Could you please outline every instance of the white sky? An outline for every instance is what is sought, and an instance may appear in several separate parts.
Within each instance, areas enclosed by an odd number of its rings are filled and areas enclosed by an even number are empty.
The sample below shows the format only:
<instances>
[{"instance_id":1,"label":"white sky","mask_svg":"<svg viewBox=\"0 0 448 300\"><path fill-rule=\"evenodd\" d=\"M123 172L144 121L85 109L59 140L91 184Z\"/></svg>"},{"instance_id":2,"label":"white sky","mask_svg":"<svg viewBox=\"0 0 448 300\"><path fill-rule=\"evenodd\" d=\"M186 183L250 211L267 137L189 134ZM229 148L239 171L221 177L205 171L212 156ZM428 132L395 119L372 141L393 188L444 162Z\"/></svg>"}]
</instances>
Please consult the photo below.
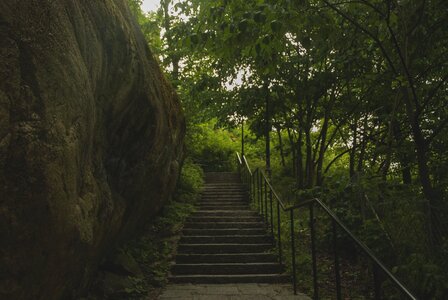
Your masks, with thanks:
<instances>
[{"instance_id":1,"label":"white sky","mask_svg":"<svg viewBox=\"0 0 448 300\"><path fill-rule=\"evenodd\" d=\"M142 6L141 6L143 11L145 12L150 11L154 11L158 8L159 4L159 0L144 0Z\"/></svg>"}]
</instances>

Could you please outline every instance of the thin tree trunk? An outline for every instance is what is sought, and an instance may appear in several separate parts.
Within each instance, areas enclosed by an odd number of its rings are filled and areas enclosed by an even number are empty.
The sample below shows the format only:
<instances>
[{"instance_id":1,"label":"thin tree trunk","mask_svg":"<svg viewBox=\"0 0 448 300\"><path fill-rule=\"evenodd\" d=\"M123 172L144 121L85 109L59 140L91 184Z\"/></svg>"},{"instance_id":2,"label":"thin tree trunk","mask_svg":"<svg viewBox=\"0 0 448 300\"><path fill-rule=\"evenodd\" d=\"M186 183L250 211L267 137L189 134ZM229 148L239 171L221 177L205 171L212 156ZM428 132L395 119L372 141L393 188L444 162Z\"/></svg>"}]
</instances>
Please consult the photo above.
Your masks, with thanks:
<instances>
[{"instance_id":1,"label":"thin tree trunk","mask_svg":"<svg viewBox=\"0 0 448 300\"><path fill-rule=\"evenodd\" d=\"M276 129L279 143L279 147L281 159L281 163L282 167L285 167L285 158L283 146L283 142L281 132L280 126L278 125L277 124Z\"/></svg>"},{"instance_id":2,"label":"thin tree trunk","mask_svg":"<svg viewBox=\"0 0 448 300\"><path fill-rule=\"evenodd\" d=\"M292 156L292 162L293 174L297 179L297 162L296 164L297 158L296 151L296 147L293 136L292 135L289 127L288 125L287 130L288 136L290 144Z\"/></svg>"},{"instance_id":3,"label":"thin tree trunk","mask_svg":"<svg viewBox=\"0 0 448 300\"><path fill-rule=\"evenodd\" d=\"M412 183L412 178L410 164L410 159L406 149L405 149L397 151L399 152L399 157L401 168L402 177L403 183L408 185ZM400 125L398 122L394 122L393 125L393 130L395 139L397 144L402 148L403 138L401 130Z\"/></svg>"},{"instance_id":4,"label":"thin tree trunk","mask_svg":"<svg viewBox=\"0 0 448 300\"><path fill-rule=\"evenodd\" d=\"M303 129L299 128L299 132L297 144L297 172L298 188L300 189L304 187L304 177L303 158L302 146L303 144L303 135L302 130Z\"/></svg>"},{"instance_id":5,"label":"thin tree trunk","mask_svg":"<svg viewBox=\"0 0 448 300\"><path fill-rule=\"evenodd\" d=\"M312 157L312 150L311 135L310 128L307 127L305 130L306 148L306 186L307 188L311 188L313 186L314 164Z\"/></svg>"},{"instance_id":6,"label":"thin tree trunk","mask_svg":"<svg viewBox=\"0 0 448 300\"><path fill-rule=\"evenodd\" d=\"M354 179L355 171L356 154L357 148L357 124L358 120L356 117L352 126L353 136L353 145L352 150L350 153L349 171L349 175L351 179Z\"/></svg>"},{"instance_id":7,"label":"thin tree trunk","mask_svg":"<svg viewBox=\"0 0 448 300\"><path fill-rule=\"evenodd\" d=\"M328 128L329 121L330 107L328 107L325 112L324 120L323 125L321 131L321 140L318 159L317 162L317 167L316 174L317 172L316 181L318 186L322 185L323 181L323 173L322 171L325 153Z\"/></svg>"}]
</instances>

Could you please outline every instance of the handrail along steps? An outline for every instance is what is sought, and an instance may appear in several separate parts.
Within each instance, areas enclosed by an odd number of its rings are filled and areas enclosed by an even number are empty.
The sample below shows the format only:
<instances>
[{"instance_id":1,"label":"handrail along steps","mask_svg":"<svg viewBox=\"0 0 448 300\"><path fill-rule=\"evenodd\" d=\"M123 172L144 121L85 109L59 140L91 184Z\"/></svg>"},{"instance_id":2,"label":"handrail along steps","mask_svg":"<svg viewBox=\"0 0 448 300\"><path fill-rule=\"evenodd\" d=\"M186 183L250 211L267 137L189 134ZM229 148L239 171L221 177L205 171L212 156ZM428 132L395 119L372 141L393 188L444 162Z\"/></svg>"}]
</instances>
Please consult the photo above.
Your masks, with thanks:
<instances>
[{"instance_id":1,"label":"handrail along steps","mask_svg":"<svg viewBox=\"0 0 448 300\"><path fill-rule=\"evenodd\" d=\"M290 223L292 274L292 281L295 295L297 292L295 255L294 210L308 206L310 219L311 245L314 299L319 299L317 272L317 260L315 244L314 206L316 206L321 209L330 217L332 224L334 261L335 270L336 292L338 300L342 300L341 282L339 262L339 257L337 249L338 228L344 232L361 250L370 260L373 264L374 294L375 299L382 299L381 284L379 277L380 271L389 278L403 295L410 299L416 300L417 299L392 273L373 253L370 249L353 234L341 221L330 208L319 199L315 198L307 200L294 206L286 207L272 186L268 178L263 170L259 168L252 172L248 162L245 156L237 153L238 167L242 180L249 188L249 199L257 204L260 213L264 218L266 223L269 227L272 235L277 243L278 249L279 263L283 262L280 218L282 213L289 213ZM273 207L274 201L276 202L277 223L277 232L274 232L274 220Z\"/></svg>"}]
</instances>

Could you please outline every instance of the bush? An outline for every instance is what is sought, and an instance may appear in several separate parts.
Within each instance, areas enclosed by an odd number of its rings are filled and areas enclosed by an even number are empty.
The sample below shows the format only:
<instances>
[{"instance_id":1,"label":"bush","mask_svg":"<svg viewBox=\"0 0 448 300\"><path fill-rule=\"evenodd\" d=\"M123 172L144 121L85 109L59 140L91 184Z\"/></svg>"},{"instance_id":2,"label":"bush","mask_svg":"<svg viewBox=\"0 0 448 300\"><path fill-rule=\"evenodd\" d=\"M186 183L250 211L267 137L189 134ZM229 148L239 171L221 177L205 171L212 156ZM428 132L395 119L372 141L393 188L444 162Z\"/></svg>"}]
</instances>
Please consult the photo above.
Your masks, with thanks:
<instances>
[{"instance_id":1,"label":"bush","mask_svg":"<svg viewBox=\"0 0 448 300\"><path fill-rule=\"evenodd\" d=\"M181 172L175 197L177 201L182 202L195 202L200 195L204 182L203 177L203 171L200 166L196 164L190 159L185 159Z\"/></svg>"},{"instance_id":2,"label":"bush","mask_svg":"<svg viewBox=\"0 0 448 300\"><path fill-rule=\"evenodd\" d=\"M235 153L237 150L239 145L238 143L239 139L226 131L218 128L214 128L216 122L212 121L207 123L192 126L188 128L186 141L187 149L187 154L193 162L202 166L205 171L230 171L235 170Z\"/></svg>"}]
</instances>

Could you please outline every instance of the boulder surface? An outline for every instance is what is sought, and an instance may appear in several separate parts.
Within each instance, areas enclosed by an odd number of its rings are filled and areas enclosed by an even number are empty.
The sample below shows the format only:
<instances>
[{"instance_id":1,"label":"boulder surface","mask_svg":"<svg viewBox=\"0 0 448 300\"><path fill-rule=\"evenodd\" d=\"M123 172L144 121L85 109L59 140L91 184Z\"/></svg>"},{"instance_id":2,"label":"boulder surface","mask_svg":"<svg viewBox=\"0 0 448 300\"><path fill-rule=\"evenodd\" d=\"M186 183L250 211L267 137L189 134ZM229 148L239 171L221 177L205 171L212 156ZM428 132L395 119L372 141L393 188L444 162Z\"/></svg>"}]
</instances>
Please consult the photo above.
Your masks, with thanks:
<instances>
[{"instance_id":1,"label":"boulder surface","mask_svg":"<svg viewBox=\"0 0 448 300\"><path fill-rule=\"evenodd\" d=\"M0 299L72 299L89 286L89 281L97 266L109 249L137 230L146 221L156 214L173 191L183 153L184 119L177 96L162 74L124 0L1 0L0 6Z\"/></svg>"}]
</instances>

